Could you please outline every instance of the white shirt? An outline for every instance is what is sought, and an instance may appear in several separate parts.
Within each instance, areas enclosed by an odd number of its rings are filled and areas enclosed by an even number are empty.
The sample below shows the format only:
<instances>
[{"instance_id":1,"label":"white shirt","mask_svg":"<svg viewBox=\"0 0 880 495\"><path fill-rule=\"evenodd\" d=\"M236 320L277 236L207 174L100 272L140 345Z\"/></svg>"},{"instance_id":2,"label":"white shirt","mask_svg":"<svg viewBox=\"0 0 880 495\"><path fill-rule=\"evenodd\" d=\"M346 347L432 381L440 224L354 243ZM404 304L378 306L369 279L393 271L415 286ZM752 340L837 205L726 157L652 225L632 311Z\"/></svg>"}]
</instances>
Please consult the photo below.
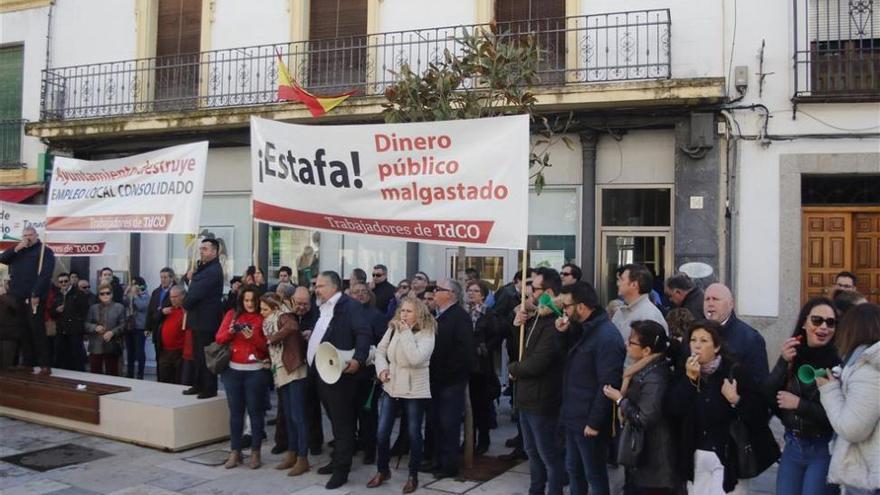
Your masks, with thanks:
<instances>
[{"instance_id":1,"label":"white shirt","mask_svg":"<svg viewBox=\"0 0 880 495\"><path fill-rule=\"evenodd\" d=\"M338 292L327 301L322 303L319 308L320 315L309 338L307 350L307 360L309 365L313 364L314 359L319 346L320 345L332 319L335 306L341 297L342 293Z\"/></svg>"}]
</instances>

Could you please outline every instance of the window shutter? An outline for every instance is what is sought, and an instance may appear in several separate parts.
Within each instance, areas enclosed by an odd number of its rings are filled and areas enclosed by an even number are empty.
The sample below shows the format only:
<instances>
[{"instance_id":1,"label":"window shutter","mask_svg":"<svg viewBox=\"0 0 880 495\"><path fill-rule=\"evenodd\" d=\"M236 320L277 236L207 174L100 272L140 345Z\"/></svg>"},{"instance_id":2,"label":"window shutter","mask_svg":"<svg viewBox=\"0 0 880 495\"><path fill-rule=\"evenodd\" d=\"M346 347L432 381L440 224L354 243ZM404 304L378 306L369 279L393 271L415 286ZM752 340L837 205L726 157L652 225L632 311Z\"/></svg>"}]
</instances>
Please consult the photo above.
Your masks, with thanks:
<instances>
[{"instance_id":1,"label":"window shutter","mask_svg":"<svg viewBox=\"0 0 880 495\"><path fill-rule=\"evenodd\" d=\"M201 27L201 0L159 0L156 56L160 57L164 56L196 53L200 51Z\"/></svg>"},{"instance_id":2,"label":"window shutter","mask_svg":"<svg viewBox=\"0 0 880 495\"><path fill-rule=\"evenodd\" d=\"M23 46L12 46L0 48L0 120L16 120L21 119L22 102L23 54Z\"/></svg>"},{"instance_id":3,"label":"window shutter","mask_svg":"<svg viewBox=\"0 0 880 495\"><path fill-rule=\"evenodd\" d=\"M565 17L565 0L496 0L496 21L500 23L505 22L521 21L550 18Z\"/></svg>"},{"instance_id":4,"label":"window shutter","mask_svg":"<svg viewBox=\"0 0 880 495\"><path fill-rule=\"evenodd\" d=\"M310 2L310 21L309 36L310 40L317 40L333 38L343 38L355 36L363 36L367 34L367 0L322 0Z\"/></svg>"}]
</instances>

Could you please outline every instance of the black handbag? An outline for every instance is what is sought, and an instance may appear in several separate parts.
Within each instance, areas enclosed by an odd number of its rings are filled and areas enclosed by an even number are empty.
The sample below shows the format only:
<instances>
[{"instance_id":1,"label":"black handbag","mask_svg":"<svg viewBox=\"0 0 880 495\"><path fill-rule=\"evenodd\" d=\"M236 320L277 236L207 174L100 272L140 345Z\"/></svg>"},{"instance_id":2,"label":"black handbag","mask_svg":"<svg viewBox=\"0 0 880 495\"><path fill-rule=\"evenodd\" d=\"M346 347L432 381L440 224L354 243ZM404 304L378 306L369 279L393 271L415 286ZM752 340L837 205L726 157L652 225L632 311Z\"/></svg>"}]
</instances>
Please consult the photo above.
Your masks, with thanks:
<instances>
[{"instance_id":1,"label":"black handbag","mask_svg":"<svg viewBox=\"0 0 880 495\"><path fill-rule=\"evenodd\" d=\"M644 431L641 427L634 425L632 421L627 421L620 432L618 439L617 464L629 467L637 467L644 447Z\"/></svg>"},{"instance_id":2,"label":"black handbag","mask_svg":"<svg viewBox=\"0 0 880 495\"><path fill-rule=\"evenodd\" d=\"M204 348L206 366L214 375L220 375L228 369L231 358L231 350L229 344L220 344L213 342Z\"/></svg>"},{"instance_id":3,"label":"black handbag","mask_svg":"<svg viewBox=\"0 0 880 495\"><path fill-rule=\"evenodd\" d=\"M768 427L753 432L740 418L736 418L730 424L729 431L732 442L733 451L737 464L737 477L741 479L750 479L758 476L771 466L780 456L779 448Z\"/></svg>"}]
</instances>

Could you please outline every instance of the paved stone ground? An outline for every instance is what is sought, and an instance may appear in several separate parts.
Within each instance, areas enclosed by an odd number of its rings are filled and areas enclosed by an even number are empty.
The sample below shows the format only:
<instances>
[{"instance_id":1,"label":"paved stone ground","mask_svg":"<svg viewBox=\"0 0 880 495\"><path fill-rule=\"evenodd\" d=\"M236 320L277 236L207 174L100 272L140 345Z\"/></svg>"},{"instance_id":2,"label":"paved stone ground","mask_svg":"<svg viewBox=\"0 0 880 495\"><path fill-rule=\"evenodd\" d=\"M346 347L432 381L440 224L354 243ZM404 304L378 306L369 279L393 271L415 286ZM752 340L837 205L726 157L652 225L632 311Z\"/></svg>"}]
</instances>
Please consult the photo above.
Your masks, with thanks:
<instances>
[{"instance_id":1,"label":"paved stone ground","mask_svg":"<svg viewBox=\"0 0 880 495\"><path fill-rule=\"evenodd\" d=\"M281 459L268 452L271 442L263 448L264 467L256 471L241 467L231 470L197 464L184 459L229 447L225 442L177 453L165 453L142 447L0 417L0 457L33 451L65 443L71 443L101 450L113 455L92 462L51 470L41 473L0 461L0 495L90 495L94 494L149 495L188 494L192 495L259 494L335 495L367 493L377 495L399 493L406 478L406 460L393 472L392 479L380 488L369 490L364 486L375 472L375 466L365 466L356 458L348 484L332 492L322 488L328 477L316 474L315 469L329 461L328 450L321 456L310 459L314 469L305 475L293 478L271 468ZM528 464L524 462L505 473L485 483L445 480L435 481L428 473L420 476L421 486L417 493L428 494L448 494L453 493L515 495L528 493ZM509 420L509 409L503 405L499 410L499 428L492 432L493 443L488 455L506 454L503 441L515 434L515 428ZM765 495L775 493L776 466L751 482L748 493ZM621 473L612 473L612 479L620 482ZM325 436L330 431L328 423L325 427ZM779 434L778 421L773 429ZM269 427L270 440L273 429Z\"/></svg>"}]
</instances>

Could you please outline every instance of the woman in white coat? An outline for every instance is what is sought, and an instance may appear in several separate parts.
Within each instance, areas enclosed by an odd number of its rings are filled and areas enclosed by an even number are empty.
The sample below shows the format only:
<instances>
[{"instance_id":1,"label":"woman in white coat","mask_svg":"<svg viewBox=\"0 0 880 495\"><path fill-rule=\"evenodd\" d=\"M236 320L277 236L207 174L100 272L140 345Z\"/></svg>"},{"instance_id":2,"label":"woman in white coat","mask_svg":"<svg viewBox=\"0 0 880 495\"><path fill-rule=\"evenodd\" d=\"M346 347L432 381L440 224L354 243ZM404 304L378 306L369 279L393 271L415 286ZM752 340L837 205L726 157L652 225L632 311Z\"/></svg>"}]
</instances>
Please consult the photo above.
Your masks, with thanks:
<instances>
[{"instance_id":1,"label":"woman in white coat","mask_svg":"<svg viewBox=\"0 0 880 495\"><path fill-rule=\"evenodd\" d=\"M429 365L435 342L436 322L424 302L412 296L404 297L377 348L375 362L376 372L384 390L380 404L380 413L377 436L377 473L367 484L368 489L377 487L390 477L390 438L394 421L399 411L403 410L406 414L410 441L409 476L402 493L409 494L418 488L418 471L421 461L423 439L421 429L426 408L430 399Z\"/></svg>"},{"instance_id":2,"label":"woman in white coat","mask_svg":"<svg viewBox=\"0 0 880 495\"><path fill-rule=\"evenodd\" d=\"M829 482L840 484L845 495L880 495L880 432L877 427L880 420L880 306L866 303L853 307L844 317L837 330L837 346L845 364L839 380L828 374L829 378L817 378L821 401L835 434L832 444L832 454L828 477Z\"/></svg>"}]
</instances>

